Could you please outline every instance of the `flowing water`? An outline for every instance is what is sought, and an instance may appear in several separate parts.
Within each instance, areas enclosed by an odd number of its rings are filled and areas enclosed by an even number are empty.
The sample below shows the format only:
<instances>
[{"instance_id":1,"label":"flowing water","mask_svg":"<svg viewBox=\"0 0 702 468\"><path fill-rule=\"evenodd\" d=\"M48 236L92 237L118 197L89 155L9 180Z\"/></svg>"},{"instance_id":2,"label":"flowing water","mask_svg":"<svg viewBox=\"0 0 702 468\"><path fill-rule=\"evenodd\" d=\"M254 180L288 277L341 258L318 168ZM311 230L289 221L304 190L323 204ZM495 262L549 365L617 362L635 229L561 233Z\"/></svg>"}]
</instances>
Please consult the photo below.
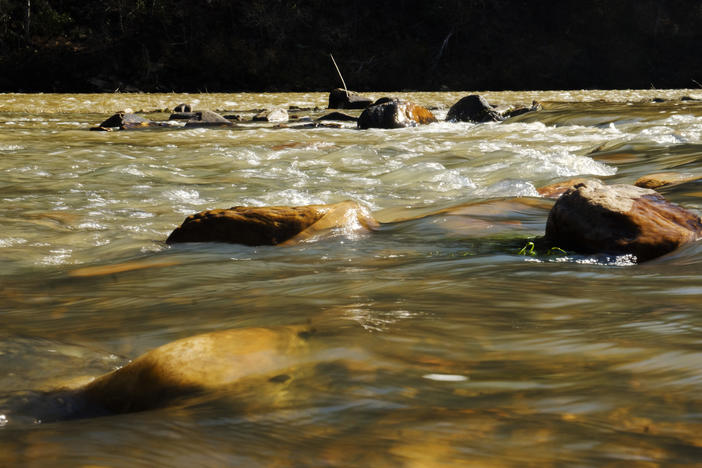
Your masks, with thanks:
<instances>
[{"instance_id":1,"label":"flowing water","mask_svg":"<svg viewBox=\"0 0 702 468\"><path fill-rule=\"evenodd\" d=\"M625 184L652 172L702 173L702 102L679 100L684 94L702 99L702 90L613 91L485 93L499 107L539 99L545 110L497 124L439 123L415 128L361 131L346 123L339 128L294 129L247 122L256 110L276 105L300 107L290 113L314 118L325 113L327 94L69 95L0 95L0 260L0 466L406 466L694 466L702 460L702 245L694 244L642 265L627 257L560 255L536 258L517 254L529 239L542 234L552 201L538 196L536 187L578 176ZM45 390L109 372L150 349L180 338L217 330L309 324L317 331L304 358L293 356L284 382L241 382L165 408L128 414L49 422L30 404ZM372 234L338 230L324 238L284 247L251 247L223 244L165 245L164 238L192 212L236 205L300 205L354 200L367 207L384 224ZM158 129L117 132L87 131L114 112L128 107L160 120L179 102L243 116L233 129ZM440 119L465 92L397 94L433 109ZM702 186L693 182L661 190L667 198L701 214Z\"/></svg>"}]
</instances>

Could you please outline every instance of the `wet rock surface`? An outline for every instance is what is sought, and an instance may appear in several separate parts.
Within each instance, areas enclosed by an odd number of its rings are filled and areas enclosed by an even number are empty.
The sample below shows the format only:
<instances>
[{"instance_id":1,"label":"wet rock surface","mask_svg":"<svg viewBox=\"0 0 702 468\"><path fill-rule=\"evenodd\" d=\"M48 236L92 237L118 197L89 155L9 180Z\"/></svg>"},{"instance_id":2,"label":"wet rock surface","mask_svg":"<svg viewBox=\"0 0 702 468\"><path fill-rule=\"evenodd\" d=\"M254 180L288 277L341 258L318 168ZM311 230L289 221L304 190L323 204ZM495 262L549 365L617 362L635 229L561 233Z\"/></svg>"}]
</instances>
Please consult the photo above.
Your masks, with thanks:
<instances>
[{"instance_id":1,"label":"wet rock surface","mask_svg":"<svg viewBox=\"0 0 702 468\"><path fill-rule=\"evenodd\" d=\"M639 177L634 183L635 186L645 188L653 189L681 184L695 181L702 180L702 175L688 174L672 172L660 172Z\"/></svg>"},{"instance_id":2,"label":"wet rock surface","mask_svg":"<svg viewBox=\"0 0 702 468\"><path fill-rule=\"evenodd\" d=\"M185 126L186 128L199 127L226 127L233 126L233 123L219 114L215 112L207 110L195 112L193 118L187 121Z\"/></svg>"},{"instance_id":3,"label":"wet rock surface","mask_svg":"<svg viewBox=\"0 0 702 468\"><path fill-rule=\"evenodd\" d=\"M477 95L470 95L462 98L451 107L447 113L446 120L456 122L471 122L475 123L492 122L498 122L504 120L504 117L491 106L484 97Z\"/></svg>"},{"instance_id":4,"label":"wet rock surface","mask_svg":"<svg viewBox=\"0 0 702 468\"><path fill-rule=\"evenodd\" d=\"M360 95L351 91L348 92L341 88L337 88L330 91L329 98L328 109L364 109L373 103L372 99Z\"/></svg>"},{"instance_id":5,"label":"wet rock surface","mask_svg":"<svg viewBox=\"0 0 702 468\"><path fill-rule=\"evenodd\" d=\"M251 246L262 245L275 245L313 235L318 232L335 228L350 228L373 229L377 223L364 208L354 202L348 201L330 205L249 207L237 206L227 209L208 210L189 216L180 227L174 230L166 240L169 244L185 242L222 242L242 244Z\"/></svg>"},{"instance_id":6,"label":"wet rock surface","mask_svg":"<svg viewBox=\"0 0 702 468\"><path fill-rule=\"evenodd\" d=\"M274 123L278 123L287 122L289 119L289 115L286 109L280 108L273 108L275 109L265 110L259 113L253 117L253 121L262 121Z\"/></svg>"},{"instance_id":7,"label":"wet rock surface","mask_svg":"<svg viewBox=\"0 0 702 468\"><path fill-rule=\"evenodd\" d=\"M358 128L364 129L373 128L381 128L386 129L401 128L436 122L437 120L431 111L425 108L411 102L394 99L389 99L378 104L374 104L363 111L358 120Z\"/></svg>"},{"instance_id":8,"label":"wet rock surface","mask_svg":"<svg viewBox=\"0 0 702 468\"><path fill-rule=\"evenodd\" d=\"M584 253L632 254L636 256L638 261L646 261L666 254L687 243L695 241L702 236L702 222L699 216L665 200L662 195L654 191L630 185L604 185L596 181L587 181L578 184L568 190L559 198L549 214L545 235L541 242L564 249Z\"/></svg>"}]
</instances>

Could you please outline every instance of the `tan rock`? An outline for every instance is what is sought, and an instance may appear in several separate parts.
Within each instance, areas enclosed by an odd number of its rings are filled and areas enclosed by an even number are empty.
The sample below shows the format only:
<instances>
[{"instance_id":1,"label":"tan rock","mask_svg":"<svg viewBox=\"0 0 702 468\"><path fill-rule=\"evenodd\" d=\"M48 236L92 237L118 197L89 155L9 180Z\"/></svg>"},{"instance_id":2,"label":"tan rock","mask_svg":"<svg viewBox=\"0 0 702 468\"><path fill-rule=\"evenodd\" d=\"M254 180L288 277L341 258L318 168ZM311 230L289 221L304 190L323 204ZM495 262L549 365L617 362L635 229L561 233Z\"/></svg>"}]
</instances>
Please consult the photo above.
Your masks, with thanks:
<instances>
[{"instance_id":1,"label":"tan rock","mask_svg":"<svg viewBox=\"0 0 702 468\"><path fill-rule=\"evenodd\" d=\"M275 245L283 243L294 243L336 229L351 231L371 230L377 227L378 223L365 208L352 201L347 201L336 204L328 205L250 207L236 206L229 209L208 210L189 216L180 227L175 229L166 240L168 244L183 242L220 242L237 243L251 246L260 245Z\"/></svg>"},{"instance_id":2,"label":"tan rock","mask_svg":"<svg viewBox=\"0 0 702 468\"><path fill-rule=\"evenodd\" d=\"M687 173L665 172L660 173L648 174L637 179L634 183L635 186L645 188L654 189L665 186L678 185L684 183L702 179L702 175L696 175Z\"/></svg>"},{"instance_id":3,"label":"tan rock","mask_svg":"<svg viewBox=\"0 0 702 468\"><path fill-rule=\"evenodd\" d=\"M580 178L571 179L554 183L538 188L537 187L537 192L542 196L548 198L556 199L561 196L564 192L578 184L586 181L588 179Z\"/></svg>"}]
</instances>

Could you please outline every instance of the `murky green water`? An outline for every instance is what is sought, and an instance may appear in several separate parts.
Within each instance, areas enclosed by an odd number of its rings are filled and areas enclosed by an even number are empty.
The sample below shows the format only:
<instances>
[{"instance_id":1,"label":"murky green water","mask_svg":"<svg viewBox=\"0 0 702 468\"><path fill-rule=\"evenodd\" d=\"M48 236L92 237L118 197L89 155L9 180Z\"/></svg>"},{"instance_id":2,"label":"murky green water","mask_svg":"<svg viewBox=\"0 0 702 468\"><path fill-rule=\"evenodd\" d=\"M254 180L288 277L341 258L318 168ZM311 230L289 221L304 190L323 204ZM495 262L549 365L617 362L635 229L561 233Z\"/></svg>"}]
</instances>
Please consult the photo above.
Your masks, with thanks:
<instances>
[{"instance_id":1,"label":"murky green water","mask_svg":"<svg viewBox=\"0 0 702 468\"><path fill-rule=\"evenodd\" d=\"M565 256L533 258L516 255L526 239L542 233L552 201L538 198L536 187L575 176L595 177L610 183L630 183L643 174L665 171L702 173L702 103L678 100L684 95L702 98L701 90L486 93L488 100L501 106L540 100L546 110L499 124L435 124L418 128L360 131L353 128L290 129L243 122L235 129L155 130L107 133L86 131L118 109L157 111L184 102L249 118L259 109L277 105L302 107L290 114L318 116L325 112L327 94L89 95L0 95L0 260L0 466L25 466L693 466L702 459L702 245L691 245L658 260L638 265L625 258ZM42 410L20 409L17 402L41 390L110 371L152 348L179 338L216 330L311 323L317 330L310 353L289 370L286 383L250 381L160 410L61 422L38 422ZM371 234L347 234L289 247L249 247L219 244L164 245L165 238L186 216L203 209L244 205L332 203L348 199L366 205L382 222L428 216L388 225ZM667 198L702 214L702 186L690 183L662 191ZM432 109L441 117L464 93L398 93ZM662 103L641 102L656 96L671 99ZM168 113L148 113L147 117L165 119Z\"/></svg>"}]
</instances>

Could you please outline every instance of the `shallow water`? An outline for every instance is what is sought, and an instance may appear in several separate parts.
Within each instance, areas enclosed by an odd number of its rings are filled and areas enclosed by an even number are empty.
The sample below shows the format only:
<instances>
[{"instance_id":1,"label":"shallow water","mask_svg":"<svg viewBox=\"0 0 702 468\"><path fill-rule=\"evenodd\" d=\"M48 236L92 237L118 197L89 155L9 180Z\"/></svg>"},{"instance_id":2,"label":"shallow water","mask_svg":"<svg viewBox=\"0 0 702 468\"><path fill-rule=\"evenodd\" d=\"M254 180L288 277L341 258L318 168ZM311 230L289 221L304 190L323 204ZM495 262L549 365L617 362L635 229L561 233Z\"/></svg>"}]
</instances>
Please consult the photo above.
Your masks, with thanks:
<instances>
[{"instance_id":1,"label":"shallow water","mask_svg":"<svg viewBox=\"0 0 702 468\"><path fill-rule=\"evenodd\" d=\"M143 110L149 118L167 119L163 110L184 102L249 118L259 109L277 105L301 107L290 114L323 116L327 94L87 95L0 95L0 193L3 227L0 237L0 465L19 466L457 466L694 466L702 457L702 246L695 243L649 263L637 264L629 258L568 256L530 257L517 254L529 239L542 233L552 201L539 198L535 188L579 175L614 183L631 183L643 174L665 171L702 173L702 102L678 100L685 95L702 98L701 90L485 93L499 107L540 100L545 110L498 124L433 124L418 128L360 131L345 123L341 128L295 129L243 122L233 129L164 129L122 132L88 132L89 128L120 109ZM310 323L318 332L311 353L293 367L285 384L250 381L159 410L62 422L39 421L42 412L16 403L41 391L118 368L143 352L176 339L214 330ZM349 199L365 205L385 224L372 234L344 232L290 247L249 247L219 244L164 245L165 237L188 215L204 209L244 205L332 203ZM440 118L464 93L394 93L431 108ZM701 214L702 186L692 183L661 190L667 198Z\"/></svg>"}]
</instances>

